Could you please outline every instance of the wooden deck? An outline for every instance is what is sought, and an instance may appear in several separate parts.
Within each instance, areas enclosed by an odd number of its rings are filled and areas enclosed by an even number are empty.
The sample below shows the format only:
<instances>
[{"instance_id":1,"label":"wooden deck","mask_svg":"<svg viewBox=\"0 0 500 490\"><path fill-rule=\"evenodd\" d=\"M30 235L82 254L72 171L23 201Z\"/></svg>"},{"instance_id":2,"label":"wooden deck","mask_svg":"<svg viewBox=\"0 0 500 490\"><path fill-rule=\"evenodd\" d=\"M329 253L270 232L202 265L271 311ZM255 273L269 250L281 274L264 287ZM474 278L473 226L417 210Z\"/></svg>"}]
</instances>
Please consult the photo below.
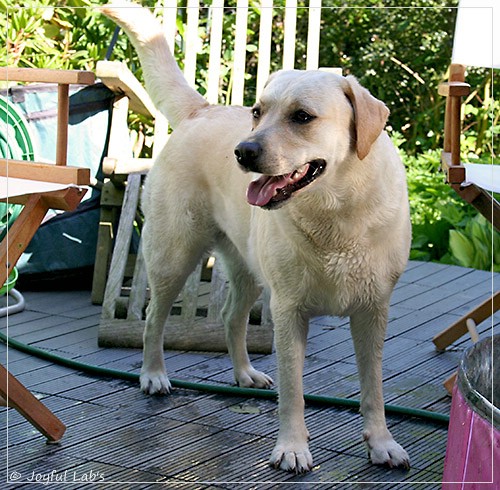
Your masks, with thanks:
<instances>
[{"instance_id":1,"label":"wooden deck","mask_svg":"<svg viewBox=\"0 0 500 490\"><path fill-rule=\"evenodd\" d=\"M301 476L279 472L268 467L267 460L277 435L277 406L275 401L216 395L178 389L165 398L144 396L134 383L94 377L20 352L0 344L1 362L52 409L68 427L60 445L47 445L43 437L14 410L1 409L1 456L5 464L0 479L10 482L7 488L20 488L33 479L41 481L30 488L52 488L43 481L65 481L69 488L83 488L87 481L111 484L113 489L154 488L159 481L167 488L258 488L276 488L277 482L295 482L294 488L316 488L313 484L328 483L317 488L351 489L353 483L364 483L360 488L390 489L395 488L440 489L448 428L440 424L402 416L388 416L389 429L410 454L413 466L408 472L369 465L361 438L361 417L351 409L307 406L306 415L316 467L313 472ZM412 261L393 295L384 361L384 387L386 403L448 413L451 401L442 387L442 381L455 370L463 351L471 342L465 337L444 353L437 353L431 341L434 335L489 295L493 278L488 272ZM101 308L91 304L89 291L67 292L25 293L26 310L9 318L8 335L17 340L85 363L138 373L142 354L135 350L98 348L96 340ZM359 387L347 319L321 317L311 323L304 383L306 393L351 398L359 398ZM231 364L227 355L190 352L167 352L166 356L170 377L181 380L224 385L232 384ZM276 378L275 354L253 356L255 366ZM491 319L479 327L481 336L489 335L492 327ZM2 331L7 332L5 317L2 321Z\"/></svg>"}]
</instances>

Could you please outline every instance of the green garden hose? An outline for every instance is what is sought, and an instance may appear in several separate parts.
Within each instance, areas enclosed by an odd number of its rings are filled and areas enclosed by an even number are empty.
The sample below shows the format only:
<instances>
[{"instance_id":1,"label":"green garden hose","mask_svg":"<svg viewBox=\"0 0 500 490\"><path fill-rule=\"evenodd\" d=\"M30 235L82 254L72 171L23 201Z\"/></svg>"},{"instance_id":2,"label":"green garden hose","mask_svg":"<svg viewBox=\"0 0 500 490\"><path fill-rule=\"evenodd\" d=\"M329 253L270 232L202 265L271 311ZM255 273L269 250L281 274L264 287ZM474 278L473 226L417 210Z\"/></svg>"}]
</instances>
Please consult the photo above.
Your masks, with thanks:
<instances>
[{"instance_id":1,"label":"green garden hose","mask_svg":"<svg viewBox=\"0 0 500 490\"><path fill-rule=\"evenodd\" d=\"M6 98L0 95L0 157L8 159L27 160L35 160L35 153L33 139L28 123L22 113ZM8 230L12 225L19 215L23 206L14 204L9 204L7 199L7 203L0 203L0 242L6 237ZM10 292L15 285L18 275L16 268L14 268L8 278L6 282L0 290L0 296ZM15 294L18 300L15 306L18 310L20 306L24 307L24 301L18 292L13 294ZM13 306L8 306L0 310L0 317L7 311L13 312Z\"/></svg>"},{"instance_id":2,"label":"green garden hose","mask_svg":"<svg viewBox=\"0 0 500 490\"><path fill-rule=\"evenodd\" d=\"M91 365L58 356L47 351L30 346L8 337L0 332L0 341L17 350L55 363L70 368L101 377L107 377L136 383L140 380L138 374ZM171 379L170 381L173 387L222 395L276 400L278 396L277 392L272 390L215 385L203 383L197 383ZM420 409L416 409L394 405L385 404L385 412L389 414L413 417L440 424L449 425L449 415ZM336 406L359 409L360 405L359 400L304 394L304 399L307 404L328 407Z\"/></svg>"},{"instance_id":3,"label":"green garden hose","mask_svg":"<svg viewBox=\"0 0 500 490\"><path fill-rule=\"evenodd\" d=\"M35 156L33 140L28 123L21 112L7 98L0 96L0 155L2 158L22 160L33 160ZM23 206L4 203L0 203L0 240L3 240L9 228L17 218Z\"/></svg>"}]
</instances>

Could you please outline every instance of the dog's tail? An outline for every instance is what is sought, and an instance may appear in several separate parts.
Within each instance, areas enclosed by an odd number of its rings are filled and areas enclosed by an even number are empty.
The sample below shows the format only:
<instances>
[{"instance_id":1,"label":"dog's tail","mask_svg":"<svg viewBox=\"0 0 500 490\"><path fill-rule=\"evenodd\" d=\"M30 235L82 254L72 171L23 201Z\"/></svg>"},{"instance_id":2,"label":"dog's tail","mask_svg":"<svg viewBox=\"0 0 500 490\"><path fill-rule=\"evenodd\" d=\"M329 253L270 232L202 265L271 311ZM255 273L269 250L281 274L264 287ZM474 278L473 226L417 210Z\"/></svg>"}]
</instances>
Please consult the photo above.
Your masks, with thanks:
<instances>
[{"instance_id":1,"label":"dog's tail","mask_svg":"<svg viewBox=\"0 0 500 490\"><path fill-rule=\"evenodd\" d=\"M114 21L127 33L138 54L143 70L147 90L157 109L166 116L174 129L182 120L192 115L201 108L208 105L207 101L195 90L189 86L171 53L170 49L160 23L148 9L123 0L119 0L99 8L101 12Z\"/></svg>"}]
</instances>

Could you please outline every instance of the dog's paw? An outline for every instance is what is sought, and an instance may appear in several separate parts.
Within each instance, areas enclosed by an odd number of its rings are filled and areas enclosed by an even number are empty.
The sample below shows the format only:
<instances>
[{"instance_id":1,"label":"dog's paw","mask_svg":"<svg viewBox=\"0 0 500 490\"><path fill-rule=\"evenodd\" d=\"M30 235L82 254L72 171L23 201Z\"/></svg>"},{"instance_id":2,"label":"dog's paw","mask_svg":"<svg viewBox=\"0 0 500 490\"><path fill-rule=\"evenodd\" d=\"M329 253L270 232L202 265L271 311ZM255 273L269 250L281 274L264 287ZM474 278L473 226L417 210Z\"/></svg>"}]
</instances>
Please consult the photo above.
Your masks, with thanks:
<instances>
[{"instance_id":1,"label":"dog's paw","mask_svg":"<svg viewBox=\"0 0 500 490\"><path fill-rule=\"evenodd\" d=\"M398 468L410 469L410 460L407 453L392 437L388 431L384 436L376 437L368 431L363 431L363 438L367 445L370 459L373 464L382 465L387 465L391 468Z\"/></svg>"},{"instance_id":2,"label":"dog's paw","mask_svg":"<svg viewBox=\"0 0 500 490\"><path fill-rule=\"evenodd\" d=\"M147 394L154 395L158 394L159 395L166 394L170 393L171 389L171 385L167 375L165 372L141 372L140 377L140 386L142 391Z\"/></svg>"},{"instance_id":3,"label":"dog's paw","mask_svg":"<svg viewBox=\"0 0 500 490\"><path fill-rule=\"evenodd\" d=\"M281 444L278 442L271 455L269 463L273 468L296 473L296 474L309 472L313 467L313 460L307 444L300 444L296 445L288 444Z\"/></svg>"},{"instance_id":4,"label":"dog's paw","mask_svg":"<svg viewBox=\"0 0 500 490\"><path fill-rule=\"evenodd\" d=\"M238 386L246 388L260 388L269 389L273 384L273 379L264 373L254 369L253 367L248 368L239 372L235 372L235 379Z\"/></svg>"}]
</instances>

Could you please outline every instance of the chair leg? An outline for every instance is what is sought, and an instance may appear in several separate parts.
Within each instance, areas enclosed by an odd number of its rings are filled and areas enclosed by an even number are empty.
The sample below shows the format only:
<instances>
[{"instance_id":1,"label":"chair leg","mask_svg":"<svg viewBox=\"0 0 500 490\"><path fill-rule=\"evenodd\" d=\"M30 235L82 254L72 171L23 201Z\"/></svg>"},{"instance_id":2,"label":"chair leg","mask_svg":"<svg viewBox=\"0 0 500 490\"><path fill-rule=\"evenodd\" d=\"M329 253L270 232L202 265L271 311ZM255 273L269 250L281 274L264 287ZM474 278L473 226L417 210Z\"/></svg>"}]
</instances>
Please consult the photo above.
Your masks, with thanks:
<instances>
[{"instance_id":1,"label":"chair leg","mask_svg":"<svg viewBox=\"0 0 500 490\"><path fill-rule=\"evenodd\" d=\"M492 315L492 314L500 309L500 291L497 291L494 295L472 310L465 315L459 320L449 327L444 330L432 339L438 350L443 350L468 332L467 320L472 319L477 326L479 324Z\"/></svg>"},{"instance_id":2,"label":"chair leg","mask_svg":"<svg viewBox=\"0 0 500 490\"><path fill-rule=\"evenodd\" d=\"M66 429L65 425L40 401L23 385L11 374L6 370L4 366L0 365L0 396L7 401L9 407L15 408L24 417L47 438L49 442L58 442L62 437Z\"/></svg>"},{"instance_id":3,"label":"chair leg","mask_svg":"<svg viewBox=\"0 0 500 490\"><path fill-rule=\"evenodd\" d=\"M0 244L0 284L4 284L12 269L39 227L48 210L48 206L44 201L42 194L33 194L28 201L9 231L8 234Z\"/></svg>"}]
</instances>

